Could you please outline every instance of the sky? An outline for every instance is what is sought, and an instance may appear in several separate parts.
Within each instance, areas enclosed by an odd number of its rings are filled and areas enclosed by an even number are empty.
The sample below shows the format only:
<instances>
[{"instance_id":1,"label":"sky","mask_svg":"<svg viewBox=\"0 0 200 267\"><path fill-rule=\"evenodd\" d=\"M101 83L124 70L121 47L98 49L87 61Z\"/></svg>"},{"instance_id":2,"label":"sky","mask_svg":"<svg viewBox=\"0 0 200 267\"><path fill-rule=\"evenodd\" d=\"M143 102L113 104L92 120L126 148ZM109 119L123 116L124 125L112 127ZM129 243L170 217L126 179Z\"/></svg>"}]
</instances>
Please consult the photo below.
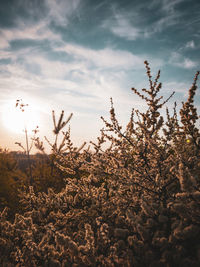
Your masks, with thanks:
<instances>
[{"instance_id":1,"label":"sky","mask_svg":"<svg viewBox=\"0 0 200 267\"><path fill-rule=\"evenodd\" d=\"M28 128L29 139L31 138L32 130L35 126L39 126L39 136L44 142L44 136L53 141L53 131L52 110L54 110L57 118L62 110L64 110L66 119L72 112L74 114L70 122L72 140L75 146L79 146L84 142L95 141L100 134L100 130L104 125L100 117L109 118L110 98L112 96L117 117L124 127L128 122L132 108L139 109L142 113L147 107L146 102L133 93L130 88L134 87L140 90L149 87L144 61L148 60L154 78L160 68L161 76L160 80L163 84L160 93L166 100L174 90L175 94L166 105L172 116L174 103L177 102L177 111L181 108L181 101L186 101L196 71L200 69L200 2L196 0L128 0L112 0L108 1L82 0L1 0L0 11L0 147L12 150L20 150L15 141L24 144L24 127ZM23 122L19 110L15 107L16 99L22 99L23 103L28 104L24 111L27 115ZM195 97L195 105L199 112L199 88ZM167 108L163 108L161 114L165 116Z\"/></svg>"}]
</instances>

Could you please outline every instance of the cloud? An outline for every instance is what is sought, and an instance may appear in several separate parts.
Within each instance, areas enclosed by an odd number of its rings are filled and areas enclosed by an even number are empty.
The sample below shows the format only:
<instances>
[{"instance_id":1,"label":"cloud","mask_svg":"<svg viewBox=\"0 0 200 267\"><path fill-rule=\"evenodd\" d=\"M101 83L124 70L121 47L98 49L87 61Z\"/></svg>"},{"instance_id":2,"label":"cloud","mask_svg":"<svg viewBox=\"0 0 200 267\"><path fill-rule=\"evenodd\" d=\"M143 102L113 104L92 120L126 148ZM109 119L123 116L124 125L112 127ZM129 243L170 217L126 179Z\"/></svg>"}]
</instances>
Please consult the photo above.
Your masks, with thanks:
<instances>
[{"instance_id":1,"label":"cloud","mask_svg":"<svg viewBox=\"0 0 200 267\"><path fill-rule=\"evenodd\" d=\"M197 63L187 58L185 58L183 62L183 67L187 69L193 68L197 66Z\"/></svg>"},{"instance_id":2,"label":"cloud","mask_svg":"<svg viewBox=\"0 0 200 267\"><path fill-rule=\"evenodd\" d=\"M162 90L166 92L171 92L176 91L174 92L179 93L186 94L190 86L190 84L189 83L181 82L171 81L173 82L167 82L163 83L163 88Z\"/></svg>"},{"instance_id":3,"label":"cloud","mask_svg":"<svg viewBox=\"0 0 200 267\"><path fill-rule=\"evenodd\" d=\"M189 50L193 50L198 48L193 40L186 42L186 44L185 44L179 48L177 49L180 53L184 53L187 49L187 52Z\"/></svg>"},{"instance_id":4,"label":"cloud","mask_svg":"<svg viewBox=\"0 0 200 267\"><path fill-rule=\"evenodd\" d=\"M174 26L179 23L181 18L183 14L178 8L177 10L177 5L184 1L185 0L168 0L158 1L156 0L151 2L151 8L155 10L153 11L159 10L159 16L157 16L157 19L148 25L147 26L145 30L145 37L149 38L150 37L155 34L158 33L165 31L168 27Z\"/></svg>"},{"instance_id":5,"label":"cloud","mask_svg":"<svg viewBox=\"0 0 200 267\"><path fill-rule=\"evenodd\" d=\"M195 49L193 48L195 48L195 44L193 40L190 40L192 41L187 42L185 46L187 48Z\"/></svg>"},{"instance_id":6,"label":"cloud","mask_svg":"<svg viewBox=\"0 0 200 267\"><path fill-rule=\"evenodd\" d=\"M154 34L162 32L169 27L178 24L180 17L184 14L179 10L177 9L177 5L185 0L176 0L172 1L167 0L159 1L155 0L148 3L144 1L141 3L133 6L133 9L124 11L119 11L118 12L119 8L116 4L112 6L112 13L109 19L103 22L102 27L107 29L115 35L124 39L133 41L139 39L145 38L149 38Z\"/></svg>"},{"instance_id":7,"label":"cloud","mask_svg":"<svg viewBox=\"0 0 200 267\"><path fill-rule=\"evenodd\" d=\"M109 29L113 34L126 39L129 40L135 40L141 36L142 34L142 32L136 27L132 26L129 20L125 18L122 14L115 14L115 20L112 22L105 22L103 26L104 27Z\"/></svg>"},{"instance_id":8,"label":"cloud","mask_svg":"<svg viewBox=\"0 0 200 267\"><path fill-rule=\"evenodd\" d=\"M99 50L90 49L79 45L69 44L53 49L54 52L63 52L69 54L70 58L64 62L58 59L50 60L48 57L48 53L30 48L15 51L13 58L13 63L0 67L5 73L1 76L0 83L1 93L1 97L6 98L27 98L27 96L41 104L45 100L44 105L40 104L42 114L46 110L50 111L53 109L58 110L63 109L69 112L75 112L77 116L87 119L89 115L94 119L99 117L109 111L110 105L109 98L113 97L116 102L116 107L122 111L125 105L127 109L124 112L129 116L131 108L134 104L138 107L142 105L139 100L130 99L129 95L132 96L131 89L129 94L126 93L129 87L124 89L124 83L130 70L144 68L143 59L127 51L119 50L114 50L109 47ZM39 70L39 73L35 73L28 67L31 61L32 66Z\"/></svg>"},{"instance_id":9,"label":"cloud","mask_svg":"<svg viewBox=\"0 0 200 267\"><path fill-rule=\"evenodd\" d=\"M190 59L183 56L179 53L177 52L173 52L171 55L170 60L169 58L169 63L175 66L177 66L181 68L187 69L191 69L197 66L198 65L197 62L190 60Z\"/></svg>"},{"instance_id":10,"label":"cloud","mask_svg":"<svg viewBox=\"0 0 200 267\"><path fill-rule=\"evenodd\" d=\"M0 31L0 47L1 49L5 49L9 47L10 46L10 42L14 40L26 40L28 39L33 41L40 40L44 40L46 39L51 41L60 40L60 35L57 34L52 32L48 27L48 24L44 21L42 21L37 24L35 24L31 26L24 23L19 23L18 28L10 29L4 29Z\"/></svg>"},{"instance_id":11,"label":"cloud","mask_svg":"<svg viewBox=\"0 0 200 267\"><path fill-rule=\"evenodd\" d=\"M95 111L107 100L112 96L116 96L119 105L123 106L126 103L130 101L123 88L130 73L137 70L144 69L143 61L146 59L146 56L137 56L125 50L121 50L108 47L98 50L87 48L83 46L75 44L65 44L64 42L59 46L52 46L50 51L47 53L41 50L35 50L29 47L22 50L18 50L13 53L7 51L6 55L12 57L13 63L1 69L7 72L1 78L1 88L7 88L10 92L14 87L17 92L28 92L32 95L38 94L50 103L57 101L57 108L60 104L64 107L66 101L69 106L76 109L81 108L86 112L91 112L91 107ZM47 56L52 53L65 53L70 56L63 62L58 58L51 59ZM161 61L155 59L151 61L151 65L160 65ZM35 34L37 37L37 31L33 31ZM77 101L80 103L77 108ZM87 101L81 101L85 98Z\"/></svg>"},{"instance_id":12,"label":"cloud","mask_svg":"<svg viewBox=\"0 0 200 267\"><path fill-rule=\"evenodd\" d=\"M97 50L86 48L85 47L73 44L68 44L64 46L56 48L55 50L58 51L63 51L69 54L73 55L74 59L81 62L84 61L87 66L90 67L94 66L100 68L116 68L120 69L121 68L126 69L142 67L144 59L142 59L142 57L137 56L127 51L120 50L114 49L108 47L103 49Z\"/></svg>"},{"instance_id":13,"label":"cloud","mask_svg":"<svg viewBox=\"0 0 200 267\"><path fill-rule=\"evenodd\" d=\"M159 2L161 3L161 9L165 11L167 13L175 13L176 11L175 7L182 2L186 0L163 0Z\"/></svg>"},{"instance_id":14,"label":"cloud","mask_svg":"<svg viewBox=\"0 0 200 267\"><path fill-rule=\"evenodd\" d=\"M61 40L61 35L56 33L51 30L51 21L58 25L67 26L68 23L71 16L76 10L78 15L78 7L80 3L80 0L75 0L71 1L67 0L66 1L58 0L45 0L47 11L40 14L40 16L37 20L33 20L37 12L36 6L30 1L29 5L26 3L24 3L23 10L30 15L25 17L20 17L19 14L13 17L13 27L5 27L0 30L0 49L4 49L9 48L11 41L16 40L34 40L32 41L40 40L44 40L57 41ZM17 1L19 8L23 1L21 1L20 4ZM44 6L40 7L44 9Z\"/></svg>"},{"instance_id":15,"label":"cloud","mask_svg":"<svg viewBox=\"0 0 200 267\"><path fill-rule=\"evenodd\" d=\"M59 25L66 26L68 23L70 17L78 8L81 2L81 0L72 0L74 1L68 0L63 1L61 0L45 0L46 2L46 4L49 10L49 15L48 13L49 18L57 24Z\"/></svg>"}]
</instances>

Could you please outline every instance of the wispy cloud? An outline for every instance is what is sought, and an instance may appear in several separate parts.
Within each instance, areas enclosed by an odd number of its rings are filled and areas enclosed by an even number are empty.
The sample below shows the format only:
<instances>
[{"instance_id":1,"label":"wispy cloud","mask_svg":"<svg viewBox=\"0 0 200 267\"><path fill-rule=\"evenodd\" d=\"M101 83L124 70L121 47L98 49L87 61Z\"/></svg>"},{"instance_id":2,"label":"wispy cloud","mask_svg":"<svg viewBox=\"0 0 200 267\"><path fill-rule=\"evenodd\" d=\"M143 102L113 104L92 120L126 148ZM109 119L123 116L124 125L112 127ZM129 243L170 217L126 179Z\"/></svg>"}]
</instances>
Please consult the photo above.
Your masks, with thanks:
<instances>
[{"instance_id":1,"label":"wispy cloud","mask_svg":"<svg viewBox=\"0 0 200 267\"><path fill-rule=\"evenodd\" d=\"M151 37L151 36L164 31L169 27L175 26L179 23L180 19L183 15L181 11L177 9L177 5L184 1L185 0L169 0L157 1L155 0L150 4L152 9L150 10L154 9L155 13L153 14L156 14L156 11L159 10L159 12L157 15L160 14L155 21L154 21L148 25L147 26L145 30L145 37Z\"/></svg>"},{"instance_id":2,"label":"wispy cloud","mask_svg":"<svg viewBox=\"0 0 200 267\"><path fill-rule=\"evenodd\" d=\"M187 42L185 46L187 48L195 49L193 48L195 48L195 44L193 40L190 40L192 41Z\"/></svg>"},{"instance_id":3,"label":"wispy cloud","mask_svg":"<svg viewBox=\"0 0 200 267\"><path fill-rule=\"evenodd\" d=\"M196 62L189 59L190 58L185 58L183 62L183 67L187 69L193 68L197 66L197 63Z\"/></svg>"},{"instance_id":4,"label":"wispy cloud","mask_svg":"<svg viewBox=\"0 0 200 267\"><path fill-rule=\"evenodd\" d=\"M146 8L147 3L144 0L140 5L134 6L134 10L119 11L116 5L112 5L112 13L111 17L103 23L103 27L110 30L114 35L118 36L127 40L132 40L132 41L143 38L149 38L154 34L162 32L169 27L175 25L179 22L180 17L182 16L182 12L176 9L177 5L185 0L179 0L169 1L164 0L162 1L152 1L148 3L149 9ZM156 11L159 10L159 12Z\"/></svg>"},{"instance_id":5,"label":"wispy cloud","mask_svg":"<svg viewBox=\"0 0 200 267\"><path fill-rule=\"evenodd\" d=\"M163 91L170 92L176 91L174 92L178 93L182 93L185 97L190 86L190 84L189 83L181 82L171 81L173 82L165 82L163 85Z\"/></svg>"},{"instance_id":6,"label":"wispy cloud","mask_svg":"<svg viewBox=\"0 0 200 267\"><path fill-rule=\"evenodd\" d=\"M10 47L10 42L14 40L26 40L28 39L33 41L42 40L49 40L51 41L60 40L60 35L57 34L52 32L48 27L48 24L44 21L42 21L37 24L35 24L31 26L24 23L20 22L17 28L11 29L6 29L0 30L0 49L5 49Z\"/></svg>"},{"instance_id":7,"label":"wispy cloud","mask_svg":"<svg viewBox=\"0 0 200 267\"><path fill-rule=\"evenodd\" d=\"M186 0L161 0L163 1L159 1L161 5L161 9L165 11L167 13L175 13L176 11L176 6L182 2ZM156 0L153 1L156 2Z\"/></svg>"},{"instance_id":8,"label":"wispy cloud","mask_svg":"<svg viewBox=\"0 0 200 267\"><path fill-rule=\"evenodd\" d=\"M81 2L81 0L72 0L74 1L68 0L63 1L57 0L45 0L48 8L49 9L49 13L48 15L50 20L54 21L55 23L60 25L65 26L67 25L70 17L78 8Z\"/></svg>"},{"instance_id":9,"label":"wispy cloud","mask_svg":"<svg viewBox=\"0 0 200 267\"><path fill-rule=\"evenodd\" d=\"M120 68L127 69L139 67L140 69L143 65L143 61L142 57L137 56L127 51L119 50L111 48L108 47L103 49L97 50L86 48L82 46L77 45L67 44L67 45L54 49L58 51L63 51L67 53L69 53L74 56L74 59L80 61L84 60L87 62L88 66L95 66L101 68Z\"/></svg>"},{"instance_id":10,"label":"wispy cloud","mask_svg":"<svg viewBox=\"0 0 200 267\"><path fill-rule=\"evenodd\" d=\"M197 62L193 61L190 59L181 55L181 54L177 52L173 52L171 55L170 60L169 58L169 63L175 66L177 66L181 68L190 69L191 69L197 66L198 65Z\"/></svg>"},{"instance_id":11,"label":"wispy cloud","mask_svg":"<svg viewBox=\"0 0 200 267\"><path fill-rule=\"evenodd\" d=\"M109 29L113 34L126 39L129 40L135 40L141 36L142 34L142 33L138 28L133 26L129 20L123 15L118 13L116 13L114 19L115 20L104 22L103 27L105 28L109 28Z\"/></svg>"},{"instance_id":12,"label":"wispy cloud","mask_svg":"<svg viewBox=\"0 0 200 267\"><path fill-rule=\"evenodd\" d=\"M194 40L190 40L192 41L189 41L180 46L181 47L177 49L177 52L180 53L184 53L185 51L189 52L188 51L194 50L198 48L197 45L196 45Z\"/></svg>"},{"instance_id":13,"label":"wispy cloud","mask_svg":"<svg viewBox=\"0 0 200 267\"><path fill-rule=\"evenodd\" d=\"M68 0L64 1L56 0L45 0L47 11L46 16L42 17L42 15L39 20L30 22L28 19L23 19L17 15L15 19L14 17L15 23L15 27L9 28L0 29L0 49L9 48L9 45L12 40L27 40L27 39L36 41L37 40L44 40L57 41L61 39L61 35L52 31L50 25L52 21L58 25L67 26L68 22L70 18L75 12L78 13L77 9L81 1L77 0L70 1ZM28 10L30 17L34 15L35 9L31 10L31 5Z\"/></svg>"}]
</instances>

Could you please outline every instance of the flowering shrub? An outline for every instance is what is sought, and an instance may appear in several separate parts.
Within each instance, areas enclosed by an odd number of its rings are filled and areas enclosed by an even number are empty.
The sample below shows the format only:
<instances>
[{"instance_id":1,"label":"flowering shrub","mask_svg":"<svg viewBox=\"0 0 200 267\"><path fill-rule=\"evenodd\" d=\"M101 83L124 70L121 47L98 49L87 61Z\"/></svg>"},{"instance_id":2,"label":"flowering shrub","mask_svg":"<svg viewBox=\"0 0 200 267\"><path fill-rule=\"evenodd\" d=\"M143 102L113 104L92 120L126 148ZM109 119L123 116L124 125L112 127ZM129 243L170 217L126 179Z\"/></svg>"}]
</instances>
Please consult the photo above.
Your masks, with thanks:
<instances>
[{"instance_id":1,"label":"flowering shrub","mask_svg":"<svg viewBox=\"0 0 200 267\"><path fill-rule=\"evenodd\" d=\"M0 265L5 266L137 266L200 266L200 189L199 132L195 125L198 116L193 105L193 97L197 88L197 73L192 86L189 90L188 101L184 103L180 112L182 127L178 123L175 102L174 113L171 118L167 108L167 121L164 128L164 120L159 111L172 95L166 100L159 104L162 97L156 98L162 84L158 82L160 75L160 71L153 83L149 66L145 61L150 88L141 90L149 96L144 97L137 89L131 88L135 93L147 102L149 108L145 114L133 109L130 120L124 131L116 117L112 99L111 98L110 123L103 118L105 124L97 143L93 143L95 153L87 149L83 150L84 144L80 149L74 148L70 140L69 130L64 136L62 147L59 151L54 145L55 165L68 175L65 188L57 193L49 188L47 193L43 192L36 193L32 187L22 194L21 203L24 207L24 214L16 214L14 222L7 221L6 209L0 213ZM109 148L103 149L104 142L109 142ZM133 120L136 113L138 121ZM191 142L186 141L189 135ZM161 129L164 135L160 137Z\"/></svg>"}]
</instances>

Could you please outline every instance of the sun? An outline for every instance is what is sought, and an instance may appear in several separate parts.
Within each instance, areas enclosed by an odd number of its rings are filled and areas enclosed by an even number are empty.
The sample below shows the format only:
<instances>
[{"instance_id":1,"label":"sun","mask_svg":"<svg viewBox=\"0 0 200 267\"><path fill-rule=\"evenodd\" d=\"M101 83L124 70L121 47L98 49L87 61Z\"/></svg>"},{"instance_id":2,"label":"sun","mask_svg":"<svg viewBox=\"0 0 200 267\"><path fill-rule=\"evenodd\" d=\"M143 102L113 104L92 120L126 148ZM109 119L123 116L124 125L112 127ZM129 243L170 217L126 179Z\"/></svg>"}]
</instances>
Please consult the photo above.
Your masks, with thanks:
<instances>
[{"instance_id":1,"label":"sun","mask_svg":"<svg viewBox=\"0 0 200 267\"><path fill-rule=\"evenodd\" d=\"M26 128L28 132L29 133L36 128L39 124L40 118L39 113L36 108L35 106L29 104L29 105L24 107L24 111L22 112L20 108L15 106L16 101L11 101L5 105L3 109L2 118L4 126L10 131L11 131L17 134L23 134L25 129Z\"/></svg>"}]
</instances>

